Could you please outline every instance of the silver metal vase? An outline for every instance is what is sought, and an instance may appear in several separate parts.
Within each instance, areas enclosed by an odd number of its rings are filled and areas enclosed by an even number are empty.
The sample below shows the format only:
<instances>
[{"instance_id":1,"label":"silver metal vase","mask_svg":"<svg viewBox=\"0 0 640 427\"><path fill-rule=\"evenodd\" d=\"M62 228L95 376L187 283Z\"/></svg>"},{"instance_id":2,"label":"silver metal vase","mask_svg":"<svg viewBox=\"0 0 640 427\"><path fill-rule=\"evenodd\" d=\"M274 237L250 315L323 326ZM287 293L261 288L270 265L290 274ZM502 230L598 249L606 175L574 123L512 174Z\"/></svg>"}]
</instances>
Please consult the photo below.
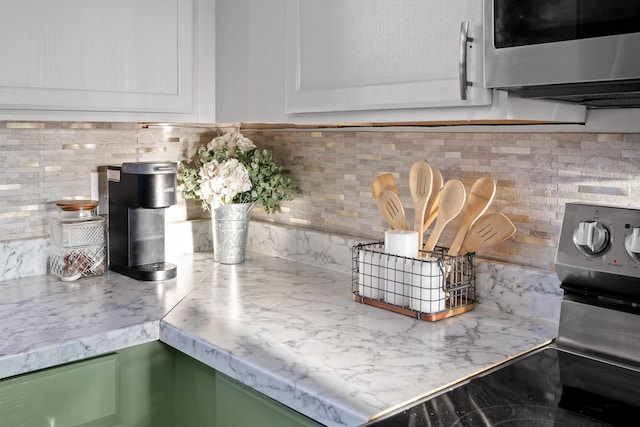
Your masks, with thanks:
<instances>
[{"instance_id":1,"label":"silver metal vase","mask_svg":"<svg viewBox=\"0 0 640 427\"><path fill-rule=\"evenodd\" d=\"M238 203L234 204L227 204L211 210L213 242L214 261L224 264L239 264L244 262L246 249L247 237L251 211L256 203Z\"/></svg>"}]
</instances>

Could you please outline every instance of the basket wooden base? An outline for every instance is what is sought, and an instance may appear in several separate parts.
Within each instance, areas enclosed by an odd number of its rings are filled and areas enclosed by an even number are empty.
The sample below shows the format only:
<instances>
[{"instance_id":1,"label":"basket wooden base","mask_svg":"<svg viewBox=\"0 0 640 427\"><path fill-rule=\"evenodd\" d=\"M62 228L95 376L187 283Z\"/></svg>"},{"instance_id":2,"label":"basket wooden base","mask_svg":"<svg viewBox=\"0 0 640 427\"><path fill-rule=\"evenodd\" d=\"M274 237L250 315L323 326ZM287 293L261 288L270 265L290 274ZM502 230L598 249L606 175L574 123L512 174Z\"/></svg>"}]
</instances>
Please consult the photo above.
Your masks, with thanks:
<instances>
[{"instance_id":1,"label":"basket wooden base","mask_svg":"<svg viewBox=\"0 0 640 427\"><path fill-rule=\"evenodd\" d=\"M353 297L354 301L391 311L411 317L426 321L437 321L473 310L476 304L471 303L467 305L457 306L456 308L434 313L424 313L408 308L385 303L385 302L354 294Z\"/></svg>"}]
</instances>

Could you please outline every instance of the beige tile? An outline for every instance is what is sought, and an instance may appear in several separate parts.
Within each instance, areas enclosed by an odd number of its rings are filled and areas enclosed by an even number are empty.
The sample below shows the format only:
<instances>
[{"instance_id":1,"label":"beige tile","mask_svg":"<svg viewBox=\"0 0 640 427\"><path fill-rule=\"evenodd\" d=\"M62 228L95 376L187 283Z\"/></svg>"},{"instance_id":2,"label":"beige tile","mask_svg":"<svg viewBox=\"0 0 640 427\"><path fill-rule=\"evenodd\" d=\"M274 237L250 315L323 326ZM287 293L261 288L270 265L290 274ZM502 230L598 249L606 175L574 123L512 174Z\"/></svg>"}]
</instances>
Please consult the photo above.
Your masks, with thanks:
<instances>
[{"instance_id":1,"label":"beige tile","mask_svg":"<svg viewBox=\"0 0 640 427\"><path fill-rule=\"evenodd\" d=\"M44 129L45 127L45 123L41 122L6 122L6 128L9 129Z\"/></svg>"},{"instance_id":2,"label":"beige tile","mask_svg":"<svg viewBox=\"0 0 640 427\"><path fill-rule=\"evenodd\" d=\"M613 141L618 142L623 141L623 135L621 134L598 134L597 137L597 141L602 142L609 142Z\"/></svg>"},{"instance_id":3,"label":"beige tile","mask_svg":"<svg viewBox=\"0 0 640 427\"><path fill-rule=\"evenodd\" d=\"M291 177L303 190L294 201L283 204L282 211L270 216L256 208L253 217L265 221L306 227L370 239L381 239L388 225L381 218L371 194L371 184L376 175L393 173L407 213L412 216L412 204L408 188L408 174L411 164L418 159L424 159L443 172L445 179L462 179L468 189L479 176L490 176L498 182L497 195L489 211L503 211L519 229L516 236L499 246L483 250L482 256L491 259L548 269L552 266L555 247L565 203L575 201L640 206L640 172L637 167L640 156L640 137L636 134L541 133L443 132L435 130L395 132L391 129L364 131L341 129L318 130L243 130L260 147L271 148ZM0 122L0 160L15 162L3 170L0 207L0 240L29 236L48 235L46 213L38 207L64 196L88 194L88 173L101 165L148 159L180 161L193 159L198 146L220 133L221 129L183 126L149 126L133 123ZM199 207L184 215L203 215Z\"/></svg>"}]
</instances>

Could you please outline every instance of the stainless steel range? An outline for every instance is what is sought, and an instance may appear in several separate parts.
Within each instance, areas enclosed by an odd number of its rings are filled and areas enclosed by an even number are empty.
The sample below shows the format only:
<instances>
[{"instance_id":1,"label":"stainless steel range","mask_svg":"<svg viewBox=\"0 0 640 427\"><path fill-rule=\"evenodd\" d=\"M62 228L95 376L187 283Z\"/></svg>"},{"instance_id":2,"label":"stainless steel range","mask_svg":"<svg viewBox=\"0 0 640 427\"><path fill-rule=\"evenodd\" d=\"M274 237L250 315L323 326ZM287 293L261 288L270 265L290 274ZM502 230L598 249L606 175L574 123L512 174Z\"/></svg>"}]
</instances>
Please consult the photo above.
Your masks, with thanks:
<instances>
[{"instance_id":1,"label":"stainless steel range","mask_svg":"<svg viewBox=\"0 0 640 427\"><path fill-rule=\"evenodd\" d=\"M576 426L638 425L640 410L640 210L570 203L566 207L556 257L556 269L564 291L558 335L553 344L531 352L468 380L447 391L431 396L370 423L367 426Z\"/></svg>"}]
</instances>

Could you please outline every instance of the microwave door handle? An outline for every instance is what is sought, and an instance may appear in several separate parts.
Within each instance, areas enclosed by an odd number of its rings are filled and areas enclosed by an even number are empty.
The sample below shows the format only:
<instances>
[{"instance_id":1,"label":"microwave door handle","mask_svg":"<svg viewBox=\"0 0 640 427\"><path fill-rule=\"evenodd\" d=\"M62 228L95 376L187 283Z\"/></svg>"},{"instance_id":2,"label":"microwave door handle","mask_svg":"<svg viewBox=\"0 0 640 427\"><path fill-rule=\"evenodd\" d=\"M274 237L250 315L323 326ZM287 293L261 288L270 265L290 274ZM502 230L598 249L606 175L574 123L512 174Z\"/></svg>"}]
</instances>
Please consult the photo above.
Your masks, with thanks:
<instances>
[{"instance_id":1,"label":"microwave door handle","mask_svg":"<svg viewBox=\"0 0 640 427\"><path fill-rule=\"evenodd\" d=\"M467 100L467 88L473 85L468 81L467 76L467 43L473 41L473 38L468 36L469 22L464 20L461 24L459 53L459 74L460 94L461 100Z\"/></svg>"}]
</instances>

